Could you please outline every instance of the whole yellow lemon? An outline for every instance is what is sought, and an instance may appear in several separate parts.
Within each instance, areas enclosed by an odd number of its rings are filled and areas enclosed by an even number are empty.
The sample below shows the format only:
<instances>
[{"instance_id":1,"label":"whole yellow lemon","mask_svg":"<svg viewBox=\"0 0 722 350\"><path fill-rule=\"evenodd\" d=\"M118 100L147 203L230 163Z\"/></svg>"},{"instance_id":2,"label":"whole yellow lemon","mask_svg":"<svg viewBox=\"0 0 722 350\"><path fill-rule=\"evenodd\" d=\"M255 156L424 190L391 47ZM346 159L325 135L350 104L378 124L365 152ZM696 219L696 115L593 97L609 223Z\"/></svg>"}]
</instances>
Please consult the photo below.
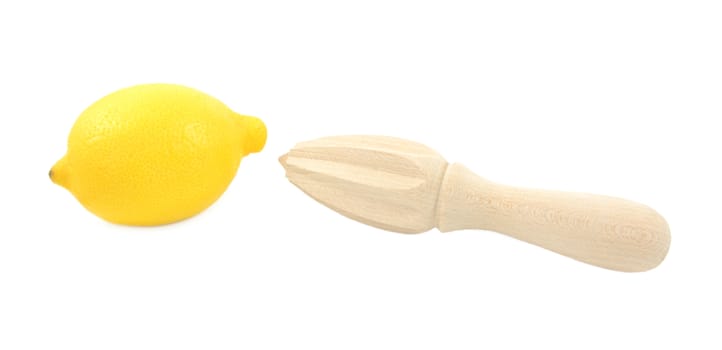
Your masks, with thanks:
<instances>
[{"instance_id":1,"label":"whole yellow lemon","mask_svg":"<svg viewBox=\"0 0 722 350\"><path fill-rule=\"evenodd\" d=\"M266 127L260 119L235 113L220 101L204 93L184 86L167 84L148 84L125 88L104 97L89 107L79 116L70 133L66 155L51 168L50 175L52 181L70 191L84 207L96 215L110 222L129 225L159 225L175 222L192 216L204 210L220 197L234 177L243 156L263 149L266 139Z\"/></svg>"}]
</instances>

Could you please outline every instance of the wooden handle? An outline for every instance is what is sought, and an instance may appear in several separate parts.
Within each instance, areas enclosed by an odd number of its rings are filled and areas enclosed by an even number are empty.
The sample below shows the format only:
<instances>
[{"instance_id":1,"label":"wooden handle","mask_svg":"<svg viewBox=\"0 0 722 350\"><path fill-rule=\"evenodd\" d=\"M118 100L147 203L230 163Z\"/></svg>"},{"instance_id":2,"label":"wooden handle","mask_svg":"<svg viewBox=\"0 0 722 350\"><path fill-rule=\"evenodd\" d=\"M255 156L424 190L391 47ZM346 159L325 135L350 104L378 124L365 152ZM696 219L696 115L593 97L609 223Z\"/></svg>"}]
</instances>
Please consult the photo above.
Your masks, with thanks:
<instances>
[{"instance_id":1,"label":"wooden handle","mask_svg":"<svg viewBox=\"0 0 722 350\"><path fill-rule=\"evenodd\" d=\"M437 227L443 232L465 229L480 229L496 231L584 262L609 269L632 272L649 270L659 265L667 253L670 242L670 234L668 224L656 211L642 204L618 198L587 194L517 188L490 182L478 176L460 164L453 164L448 167L442 183L437 205Z\"/></svg>"}]
</instances>

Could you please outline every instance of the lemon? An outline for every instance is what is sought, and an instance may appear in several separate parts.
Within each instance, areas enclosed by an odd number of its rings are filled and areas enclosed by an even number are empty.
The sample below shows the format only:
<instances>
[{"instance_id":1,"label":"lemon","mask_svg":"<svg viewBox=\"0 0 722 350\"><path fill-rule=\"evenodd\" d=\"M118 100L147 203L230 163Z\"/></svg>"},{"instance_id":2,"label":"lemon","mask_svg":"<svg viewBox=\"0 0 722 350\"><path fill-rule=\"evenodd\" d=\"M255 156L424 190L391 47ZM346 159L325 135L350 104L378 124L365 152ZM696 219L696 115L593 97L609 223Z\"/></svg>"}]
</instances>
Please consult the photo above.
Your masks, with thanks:
<instances>
[{"instance_id":1,"label":"lemon","mask_svg":"<svg viewBox=\"0 0 722 350\"><path fill-rule=\"evenodd\" d=\"M53 182L68 189L85 208L96 215L113 223L145 226L172 223L195 215L207 208L222 195L234 177L242 157L250 153L262 151L266 140L266 127L260 119L235 113L220 101L200 91L179 85L163 84L148 84L125 88L104 97L87 108L78 118L70 132L66 155L51 168L50 177Z\"/></svg>"}]
</instances>

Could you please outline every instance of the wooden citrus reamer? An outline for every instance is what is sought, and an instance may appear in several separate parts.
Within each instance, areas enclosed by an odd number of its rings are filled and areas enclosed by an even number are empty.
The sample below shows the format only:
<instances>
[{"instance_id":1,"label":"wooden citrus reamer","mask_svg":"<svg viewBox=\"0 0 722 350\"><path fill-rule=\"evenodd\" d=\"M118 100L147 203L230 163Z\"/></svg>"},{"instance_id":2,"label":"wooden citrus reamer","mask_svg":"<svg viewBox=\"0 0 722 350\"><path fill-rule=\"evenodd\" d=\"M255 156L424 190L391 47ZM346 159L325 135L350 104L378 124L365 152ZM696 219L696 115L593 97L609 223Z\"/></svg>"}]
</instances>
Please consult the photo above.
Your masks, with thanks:
<instances>
[{"instance_id":1,"label":"wooden citrus reamer","mask_svg":"<svg viewBox=\"0 0 722 350\"><path fill-rule=\"evenodd\" d=\"M289 180L303 191L321 203L350 218L382 229L405 233L420 233L436 227L443 232L465 229L479 229L496 231L593 265L620 271L643 271L656 267L665 257L671 241L667 223L656 211L644 205L623 199L589 194L519 188L491 182L476 175L461 164L448 164L445 159L433 150L421 144L397 138L378 136L336 136L298 143L291 151L279 158Z\"/></svg>"}]
</instances>

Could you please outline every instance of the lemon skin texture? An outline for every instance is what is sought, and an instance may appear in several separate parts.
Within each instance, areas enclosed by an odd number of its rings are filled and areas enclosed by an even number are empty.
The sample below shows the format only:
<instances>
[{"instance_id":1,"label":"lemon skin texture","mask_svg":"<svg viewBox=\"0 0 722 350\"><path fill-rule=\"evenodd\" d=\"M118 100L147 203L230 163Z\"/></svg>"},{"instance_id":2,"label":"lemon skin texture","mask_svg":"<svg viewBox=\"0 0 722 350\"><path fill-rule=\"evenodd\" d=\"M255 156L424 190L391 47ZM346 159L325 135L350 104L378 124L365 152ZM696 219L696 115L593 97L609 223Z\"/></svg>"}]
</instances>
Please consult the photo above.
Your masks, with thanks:
<instances>
[{"instance_id":1,"label":"lemon skin texture","mask_svg":"<svg viewBox=\"0 0 722 350\"><path fill-rule=\"evenodd\" d=\"M234 178L242 157L250 153L262 151L266 140L266 127L260 119L235 113L220 101L200 91L179 85L165 84L148 84L135 86L120 90L104 97L86 109L78 118L69 135L66 155L54 165L50 172L52 181L70 191L83 206L96 215L112 223L143 226L168 224L196 215L208 207L220 197Z\"/></svg>"}]
</instances>

